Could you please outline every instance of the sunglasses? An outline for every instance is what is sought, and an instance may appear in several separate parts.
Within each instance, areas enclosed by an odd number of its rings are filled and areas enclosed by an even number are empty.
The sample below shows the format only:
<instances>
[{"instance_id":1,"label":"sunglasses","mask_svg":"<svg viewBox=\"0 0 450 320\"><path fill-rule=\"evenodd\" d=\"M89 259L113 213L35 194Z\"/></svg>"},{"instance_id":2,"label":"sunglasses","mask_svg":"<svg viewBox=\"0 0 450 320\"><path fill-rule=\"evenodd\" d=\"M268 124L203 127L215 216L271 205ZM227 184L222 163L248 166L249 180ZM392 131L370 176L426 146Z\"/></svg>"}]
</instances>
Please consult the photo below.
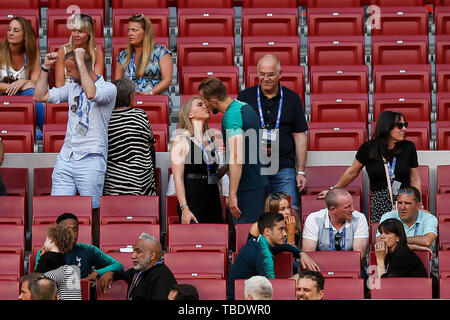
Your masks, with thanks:
<instances>
[{"instance_id":1,"label":"sunglasses","mask_svg":"<svg viewBox=\"0 0 450 320\"><path fill-rule=\"evenodd\" d=\"M399 189L398 190L398 195L405 193L407 194L405 195L410 195L414 193L414 191L410 189L407 189L401 188Z\"/></svg>"},{"instance_id":2,"label":"sunglasses","mask_svg":"<svg viewBox=\"0 0 450 320\"><path fill-rule=\"evenodd\" d=\"M271 199L275 199L276 200L280 199L284 198L283 199L287 197L287 193L283 192L276 192L278 193L274 193L270 194L271 198Z\"/></svg>"},{"instance_id":3,"label":"sunglasses","mask_svg":"<svg viewBox=\"0 0 450 320\"><path fill-rule=\"evenodd\" d=\"M79 102L79 98L81 97L77 96L75 97L74 98L74 105L73 103L70 107L70 109L72 112L76 112L78 107Z\"/></svg>"},{"instance_id":4,"label":"sunglasses","mask_svg":"<svg viewBox=\"0 0 450 320\"><path fill-rule=\"evenodd\" d=\"M136 19L143 19L144 18L144 14L136 14L132 16L131 17L131 18Z\"/></svg>"},{"instance_id":5,"label":"sunglasses","mask_svg":"<svg viewBox=\"0 0 450 320\"><path fill-rule=\"evenodd\" d=\"M401 131L403 128L407 128L408 126L408 122L403 122L405 123L400 122L399 123L395 123L394 126L397 126Z\"/></svg>"},{"instance_id":6,"label":"sunglasses","mask_svg":"<svg viewBox=\"0 0 450 320\"><path fill-rule=\"evenodd\" d=\"M18 80L18 76L8 75L10 76L6 76L3 78L3 82L11 84L12 83Z\"/></svg>"},{"instance_id":7,"label":"sunglasses","mask_svg":"<svg viewBox=\"0 0 450 320\"><path fill-rule=\"evenodd\" d=\"M341 251L342 249L340 242L342 238L342 233L336 233L335 236L334 240L335 248L336 251Z\"/></svg>"}]
</instances>

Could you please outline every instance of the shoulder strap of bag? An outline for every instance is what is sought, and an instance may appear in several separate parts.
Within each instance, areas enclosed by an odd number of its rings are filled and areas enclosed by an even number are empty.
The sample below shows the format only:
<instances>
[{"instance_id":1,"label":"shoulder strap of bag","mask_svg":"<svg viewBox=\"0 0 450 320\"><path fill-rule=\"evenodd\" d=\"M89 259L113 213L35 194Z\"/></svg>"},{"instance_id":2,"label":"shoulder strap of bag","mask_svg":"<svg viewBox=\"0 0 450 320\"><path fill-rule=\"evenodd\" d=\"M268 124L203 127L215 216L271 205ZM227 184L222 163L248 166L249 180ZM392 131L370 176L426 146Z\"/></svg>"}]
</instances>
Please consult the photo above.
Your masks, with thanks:
<instances>
[{"instance_id":1,"label":"shoulder strap of bag","mask_svg":"<svg viewBox=\"0 0 450 320\"><path fill-rule=\"evenodd\" d=\"M394 202L393 200L392 189L391 182L388 170L387 163L386 159L383 156L383 161L386 175L387 183L390 196L391 206L392 204L392 210L395 210Z\"/></svg>"}]
</instances>

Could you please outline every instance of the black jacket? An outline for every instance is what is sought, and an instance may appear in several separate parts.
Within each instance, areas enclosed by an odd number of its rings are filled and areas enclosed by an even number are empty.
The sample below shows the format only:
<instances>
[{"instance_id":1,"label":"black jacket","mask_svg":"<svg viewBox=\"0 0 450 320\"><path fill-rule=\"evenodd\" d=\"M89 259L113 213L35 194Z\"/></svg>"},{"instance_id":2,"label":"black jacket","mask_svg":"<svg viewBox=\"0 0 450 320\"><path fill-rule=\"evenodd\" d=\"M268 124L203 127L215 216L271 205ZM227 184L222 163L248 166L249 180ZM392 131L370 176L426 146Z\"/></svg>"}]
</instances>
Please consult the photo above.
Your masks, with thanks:
<instances>
[{"instance_id":1,"label":"black jacket","mask_svg":"<svg viewBox=\"0 0 450 320\"><path fill-rule=\"evenodd\" d=\"M400 246L396 247L393 253L387 255L385 262L387 272L381 276L382 278L405 277L428 277L426 270L423 264L421 259L411 250L406 246Z\"/></svg>"}]
</instances>

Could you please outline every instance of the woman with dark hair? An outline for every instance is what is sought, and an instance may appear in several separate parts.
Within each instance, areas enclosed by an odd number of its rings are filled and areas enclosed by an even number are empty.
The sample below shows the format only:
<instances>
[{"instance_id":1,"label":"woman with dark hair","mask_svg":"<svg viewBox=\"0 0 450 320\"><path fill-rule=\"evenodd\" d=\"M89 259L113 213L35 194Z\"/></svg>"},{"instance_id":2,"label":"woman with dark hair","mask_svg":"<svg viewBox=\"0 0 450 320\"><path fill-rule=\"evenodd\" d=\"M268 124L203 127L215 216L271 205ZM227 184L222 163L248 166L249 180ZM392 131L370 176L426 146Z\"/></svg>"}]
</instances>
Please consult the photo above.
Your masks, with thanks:
<instances>
[{"instance_id":1,"label":"woman with dark hair","mask_svg":"<svg viewBox=\"0 0 450 320\"><path fill-rule=\"evenodd\" d=\"M408 124L401 113L390 111L384 111L379 115L372 139L362 144L356 153L354 162L344 173L334 187L340 187L344 188L352 182L359 174L364 166L369 176L371 194L370 208L371 212L370 219L371 222L379 222L382 215L387 212L391 211L396 200L396 192L401 187L413 186L421 191L421 182L418 167L417 152L414 143L405 139L405 134ZM328 190L324 190L319 194L319 198L324 198ZM392 191L392 202L388 184L388 175Z\"/></svg>"},{"instance_id":2,"label":"woman with dark hair","mask_svg":"<svg viewBox=\"0 0 450 320\"><path fill-rule=\"evenodd\" d=\"M404 277L426 277L428 276L425 268L421 260L407 245L407 239L403 225L398 219L390 218L380 223L378 230L381 234L379 240L375 245L375 252L378 269L378 276L381 278Z\"/></svg>"}]
</instances>

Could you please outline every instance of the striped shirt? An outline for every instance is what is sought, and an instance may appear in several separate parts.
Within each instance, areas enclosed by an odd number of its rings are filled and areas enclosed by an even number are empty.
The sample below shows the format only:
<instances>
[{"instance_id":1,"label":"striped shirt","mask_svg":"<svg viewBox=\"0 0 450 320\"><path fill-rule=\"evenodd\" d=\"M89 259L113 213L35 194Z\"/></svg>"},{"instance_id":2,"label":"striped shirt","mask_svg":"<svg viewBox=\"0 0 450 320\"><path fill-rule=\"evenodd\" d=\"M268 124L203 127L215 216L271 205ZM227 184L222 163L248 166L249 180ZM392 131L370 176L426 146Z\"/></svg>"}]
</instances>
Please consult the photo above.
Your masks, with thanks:
<instances>
[{"instance_id":1,"label":"striped shirt","mask_svg":"<svg viewBox=\"0 0 450 320\"><path fill-rule=\"evenodd\" d=\"M44 274L47 278L51 279L56 282L57 286L58 300L81 300L82 298L81 292L80 275L80 270L78 266L72 265L65 265L53 270L49 271Z\"/></svg>"}]
</instances>

